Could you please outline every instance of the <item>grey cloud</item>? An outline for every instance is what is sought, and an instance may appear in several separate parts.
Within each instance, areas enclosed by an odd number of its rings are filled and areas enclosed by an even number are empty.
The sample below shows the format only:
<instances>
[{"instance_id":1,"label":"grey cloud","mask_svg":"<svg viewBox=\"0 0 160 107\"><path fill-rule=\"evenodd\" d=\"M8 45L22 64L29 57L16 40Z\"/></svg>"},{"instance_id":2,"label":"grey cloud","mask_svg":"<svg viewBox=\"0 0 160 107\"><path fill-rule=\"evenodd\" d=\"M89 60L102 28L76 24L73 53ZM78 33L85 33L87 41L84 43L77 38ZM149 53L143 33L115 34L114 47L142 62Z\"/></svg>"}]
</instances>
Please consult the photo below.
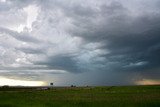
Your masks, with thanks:
<instances>
[{"instance_id":1,"label":"grey cloud","mask_svg":"<svg viewBox=\"0 0 160 107\"><path fill-rule=\"evenodd\" d=\"M101 42L102 40L106 39L110 36L114 35L118 35L120 33L124 33L125 30L123 29L128 28L128 24L129 20L130 17L128 15L129 11L123 7L123 5L121 3L117 2L111 2L110 4L106 4L100 5L98 10L94 9L91 10L92 13L94 13L92 17L92 15L87 16L77 15L79 16L77 19L76 15L74 16L75 15L68 16L71 17L73 19L73 23L76 29L70 30L73 36L79 36L84 38L92 42L97 41ZM73 8L73 10L77 10L75 9Z\"/></svg>"},{"instance_id":2,"label":"grey cloud","mask_svg":"<svg viewBox=\"0 0 160 107\"><path fill-rule=\"evenodd\" d=\"M41 65L45 65L49 67L47 68L54 69L65 70L69 72L81 72L78 68L77 64L76 66L76 61L73 60L73 57L70 56L59 55L52 57L48 57L48 59L46 61L42 62L35 62L35 64Z\"/></svg>"},{"instance_id":3,"label":"grey cloud","mask_svg":"<svg viewBox=\"0 0 160 107\"><path fill-rule=\"evenodd\" d=\"M37 73L35 72L31 72L28 70L29 71L21 70L12 71L14 70L7 70L9 71L1 72L1 76L2 76L13 79L28 80L42 80L42 74L44 77L45 73L39 73L41 72Z\"/></svg>"},{"instance_id":4,"label":"grey cloud","mask_svg":"<svg viewBox=\"0 0 160 107\"><path fill-rule=\"evenodd\" d=\"M49 75L47 74L53 75L58 74L56 75L61 74L66 74L66 71L60 70L38 70L40 69L32 70L22 70L24 69L20 70L15 70L11 69L13 70L0 70L1 76L5 76L9 78L15 79L28 80L34 80L32 79L37 80L41 80L43 76L47 75L45 74Z\"/></svg>"},{"instance_id":5,"label":"grey cloud","mask_svg":"<svg viewBox=\"0 0 160 107\"><path fill-rule=\"evenodd\" d=\"M0 5L0 11L8 11L14 8L22 8L27 6L36 2L36 0L26 0L28 1L22 0L6 0L6 2L1 2Z\"/></svg>"},{"instance_id":6,"label":"grey cloud","mask_svg":"<svg viewBox=\"0 0 160 107\"><path fill-rule=\"evenodd\" d=\"M92 58L95 59L98 57L102 57L105 59L102 61L90 60L85 57L86 61L81 59L75 60L77 56L73 56L67 55L62 57L61 55L53 56L53 58L48 58L52 60L47 60L48 63L44 63L50 67L61 69L64 69L70 72L77 72L86 71L90 72L97 71L96 75L99 75L99 78L103 77L102 81L106 81L105 79L109 74L111 78L107 81L112 81L113 83L117 82L110 79L115 78L118 80L124 81L124 84L128 82L133 84L133 81L128 78L120 79L129 75L134 75L129 78L136 78L136 74L142 76L142 78L146 78L145 77L144 73L138 73L141 72L153 72L146 69L151 69L159 66L159 44L160 40L159 35L160 34L159 30L160 15L157 9L147 13L148 8L146 7L144 11L139 10L137 17L133 12L132 14L131 8L127 8L127 6L122 3L117 1L117 2L114 1L109 3L103 3L103 5L97 5L96 9L91 6L86 4L86 7L83 7L80 3L80 5L75 3L63 6L61 1L60 4L62 5L57 5L57 8L60 8L65 15L64 17L70 18L72 25L73 26L66 31L74 37L77 36L83 38L86 43L93 43L97 42L103 44L103 46L95 48L94 50L100 49L105 50L110 52L105 54L100 54ZM141 66L134 66L125 68L123 67L131 64L135 64L139 62L148 62L145 64L141 64ZM83 51L85 52L77 55L85 54L90 55L94 54L89 54L82 49L80 49L81 53ZM90 74L86 74L87 76ZM117 84L123 83L121 82Z\"/></svg>"},{"instance_id":7,"label":"grey cloud","mask_svg":"<svg viewBox=\"0 0 160 107\"><path fill-rule=\"evenodd\" d=\"M27 54L44 54L45 53L45 49L41 49L40 47L40 49L34 48L28 47L30 48L24 47L19 47L21 48L16 48L16 50L19 50Z\"/></svg>"},{"instance_id":8,"label":"grey cloud","mask_svg":"<svg viewBox=\"0 0 160 107\"><path fill-rule=\"evenodd\" d=\"M151 28L153 29L145 32L146 33L136 34L132 34L125 36L117 37L110 39L109 40L110 44L108 44L107 48L111 50L110 56L122 55L126 55L126 57L124 57L127 62L134 62L132 63L139 61L148 61L150 64L148 66L150 65L150 67L159 66L159 58L158 54L159 50L160 49L156 48L151 51L150 48L158 45L160 41L159 40L159 33L160 33L157 29L156 31L157 28Z\"/></svg>"},{"instance_id":9,"label":"grey cloud","mask_svg":"<svg viewBox=\"0 0 160 107\"><path fill-rule=\"evenodd\" d=\"M134 84L134 80L139 80L142 78L150 78L155 79L159 76L160 56L160 30L159 32L160 24L160 14L159 7L156 5L158 1L146 1L142 0L139 2L138 0L134 1L120 0L121 1L110 0L96 1L82 0L84 2L71 0L72 1L59 0L33 1L20 1L18 0L11 3L16 7L20 8L33 3L37 4L41 9L36 21L33 24L33 31L29 33L25 32L19 33L9 30L5 28L0 28L0 31L7 34L20 41L28 42L27 43L28 46L14 48L19 51L24 53L32 64L34 66L32 70L36 70L36 68L43 70L46 74L54 76L44 70L63 70L68 72L72 74L64 74L63 80L72 79L69 81L76 81L75 78L78 78L77 83L82 84L81 79L83 79L83 84L87 79L92 85L93 83L102 85L107 84ZM32 72L25 71L21 73L28 75L27 72L32 75ZM7 7L3 6L3 9L7 11ZM41 72L33 72L37 74L41 75ZM23 69L22 65L18 69ZM19 70L16 75L20 74ZM30 43L34 43L31 47ZM35 66L45 66L43 67L37 67ZM28 69L32 69L29 66ZM143 7L143 2L145 4ZM70 77L72 75L75 77ZM12 74L11 72L8 74Z\"/></svg>"},{"instance_id":10,"label":"grey cloud","mask_svg":"<svg viewBox=\"0 0 160 107\"><path fill-rule=\"evenodd\" d=\"M76 30L72 31L73 36L78 36L82 37L91 42L97 41L105 44L107 45L102 48L107 49L111 52L105 56L107 60L108 59L110 63L114 60L121 62L121 66L126 65L130 63L135 63L138 61L146 61L150 63L149 67L159 66L159 49L157 48L151 52L148 52L149 49L158 45L160 41L159 34L160 34L159 30L160 14L154 14L154 12L148 13L143 13L143 10L142 12L142 16L132 17L129 12L131 11L129 10L119 2L111 2L111 4L101 6L101 11L98 13L101 13L101 17L95 17L91 18L91 20L102 19L103 22L101 23L96 24L91 21L85 23L90 16L85 15L79 16L83 19L82 20L78 20L74 17L71 16L75 22L73 24L80 30ZM119 59L120 58L115 58L121 55L123 55L123 57ZM108 63L106 59L106 65ZM92 29L94 26L94 30ZM148 67L145 68L148 69Z\"/></svg>"},{"instance_id":11,"label":"grey cloud","mask_svg":"<svg viewBox=\"0 0 160 107\"><path fill-rule=\"evenodd\" d=\"M18 40L25 42L38 43L40 43L40 40L37 39L32 36L31 36L27 33L18 33L14 31L4 28L0 28L0 32L3 33L5 33L9 35Z\"/></svg>"}]
</instances>

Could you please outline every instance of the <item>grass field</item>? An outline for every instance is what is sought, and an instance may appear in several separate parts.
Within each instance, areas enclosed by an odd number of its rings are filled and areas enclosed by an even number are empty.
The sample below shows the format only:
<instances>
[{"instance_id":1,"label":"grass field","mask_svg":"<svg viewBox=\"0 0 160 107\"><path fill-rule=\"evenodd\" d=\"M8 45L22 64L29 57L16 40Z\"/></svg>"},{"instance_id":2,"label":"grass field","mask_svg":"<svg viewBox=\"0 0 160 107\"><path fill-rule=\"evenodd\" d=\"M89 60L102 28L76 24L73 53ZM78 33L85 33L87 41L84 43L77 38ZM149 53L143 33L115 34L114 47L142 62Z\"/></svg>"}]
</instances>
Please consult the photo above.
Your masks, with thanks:
<instances>
[{"instance_id":1,"label":"grass field","mask_svg":"<svg viewBox=\"0 0 160 107\"><path fill-rule=\"evenodd\" d=\"M160 86L113 86L111 87L60 87L56 87L52 89L46 90L37 90L37 88L0 88L0 107L160 107Z\"/></svg>"}]
</instances>

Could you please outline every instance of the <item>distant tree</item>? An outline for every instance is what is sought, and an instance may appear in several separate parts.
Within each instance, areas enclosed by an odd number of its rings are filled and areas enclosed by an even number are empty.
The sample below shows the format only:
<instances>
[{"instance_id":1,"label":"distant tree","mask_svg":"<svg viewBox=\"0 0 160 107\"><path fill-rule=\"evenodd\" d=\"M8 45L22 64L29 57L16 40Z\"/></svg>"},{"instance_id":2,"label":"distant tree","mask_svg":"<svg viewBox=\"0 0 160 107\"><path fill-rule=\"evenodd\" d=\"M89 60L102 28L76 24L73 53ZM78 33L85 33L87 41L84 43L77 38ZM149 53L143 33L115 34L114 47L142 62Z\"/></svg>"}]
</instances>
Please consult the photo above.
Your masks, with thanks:
<instances>
[{"instance_id":1,"label":"distant tree","mask_svg":"<svg viewBox=\"0 0 160 107\"><path fill-rule=\"evenodd\" d=\"M71 85L71 87L76 87L76 85Z\"/></svg>"},{"instance_id":2,"label":"distant tree","mask_svg":"<svg viewBox=\"0 0 160 107\"><path fill-rule=\"evenodd\" d=\"M3 88L9 88L9 85L5 85L3 86L1 87Z\"/></svg>"},{"instance_id":3,"label":"distant tree","mask_svg":"<svg viewBox=\"0 0 160 107\"><path fill-rule=\"evenodd\" d=\"M53 83L50 83L50 86L53 86Z\"/></svg>"},{"instance_id":4,"label":"distant tree","mask_svg":"<svg viewBox=\"0 0 160 107\"><path fill-rule=\"evenodd\" d=\"M71 87L74 87L72 84Z\"/></svg>"}]
</instances>

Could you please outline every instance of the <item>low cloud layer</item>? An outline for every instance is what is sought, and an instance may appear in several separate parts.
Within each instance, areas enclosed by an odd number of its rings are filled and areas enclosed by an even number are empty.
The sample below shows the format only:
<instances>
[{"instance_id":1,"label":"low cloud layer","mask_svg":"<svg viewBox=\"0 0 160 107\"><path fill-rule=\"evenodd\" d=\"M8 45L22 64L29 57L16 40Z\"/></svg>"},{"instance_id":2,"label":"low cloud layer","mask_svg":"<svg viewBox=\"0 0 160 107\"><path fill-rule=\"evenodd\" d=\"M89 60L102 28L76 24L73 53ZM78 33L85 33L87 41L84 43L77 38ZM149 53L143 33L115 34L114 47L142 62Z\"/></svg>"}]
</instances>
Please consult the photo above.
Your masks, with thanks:
<instances>
[{"instance_id":1,"label":"low cloud layer","mask_svg":"<svg viewBox=\"0 0 160 107\"><path fill-rule=\"evenodd\" d=\"M133 0L129 1L125 0L103 0L99 1L93 0L68 0L70 1L62 0L47 0L43 1L35 0L29 0L25 1L17 0L16 1L10 0L1 0L0 4L0 68L1 76L8 78L50 81L57 82L57 85L64 85L72 83L80 85L88 84L89 85L113 85L136 84L138 81L151 79L155 81L158 79L160 67L160 13L159 0L149 1L151 0Z\"/></svg>"}]
</instances>

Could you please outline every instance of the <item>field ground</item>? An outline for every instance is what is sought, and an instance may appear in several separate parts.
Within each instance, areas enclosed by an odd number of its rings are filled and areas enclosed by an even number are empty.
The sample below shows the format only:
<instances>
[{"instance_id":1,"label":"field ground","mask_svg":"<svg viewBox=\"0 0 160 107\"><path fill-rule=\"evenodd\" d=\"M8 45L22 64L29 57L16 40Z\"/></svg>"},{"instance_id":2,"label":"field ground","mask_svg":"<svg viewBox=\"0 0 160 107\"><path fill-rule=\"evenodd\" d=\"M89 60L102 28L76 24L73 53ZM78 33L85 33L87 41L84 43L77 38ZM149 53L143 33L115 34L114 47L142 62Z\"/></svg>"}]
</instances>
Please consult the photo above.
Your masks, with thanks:
<instances>
[{"instance_id":1,"label":"field ground","mask_svg":"<svg viewBox=\"0 0 160 107\"><path fill-rule=\"evenodd\" d=\"M0 88L0 107L160 107L160 86L156 85L158 86L123 86L93 87L57 87L50 89L46 90L34 88L28 88L22 87L20 88L16 87L12 87L8 88L6 87Z\"/></svg>"}]
</instances>

